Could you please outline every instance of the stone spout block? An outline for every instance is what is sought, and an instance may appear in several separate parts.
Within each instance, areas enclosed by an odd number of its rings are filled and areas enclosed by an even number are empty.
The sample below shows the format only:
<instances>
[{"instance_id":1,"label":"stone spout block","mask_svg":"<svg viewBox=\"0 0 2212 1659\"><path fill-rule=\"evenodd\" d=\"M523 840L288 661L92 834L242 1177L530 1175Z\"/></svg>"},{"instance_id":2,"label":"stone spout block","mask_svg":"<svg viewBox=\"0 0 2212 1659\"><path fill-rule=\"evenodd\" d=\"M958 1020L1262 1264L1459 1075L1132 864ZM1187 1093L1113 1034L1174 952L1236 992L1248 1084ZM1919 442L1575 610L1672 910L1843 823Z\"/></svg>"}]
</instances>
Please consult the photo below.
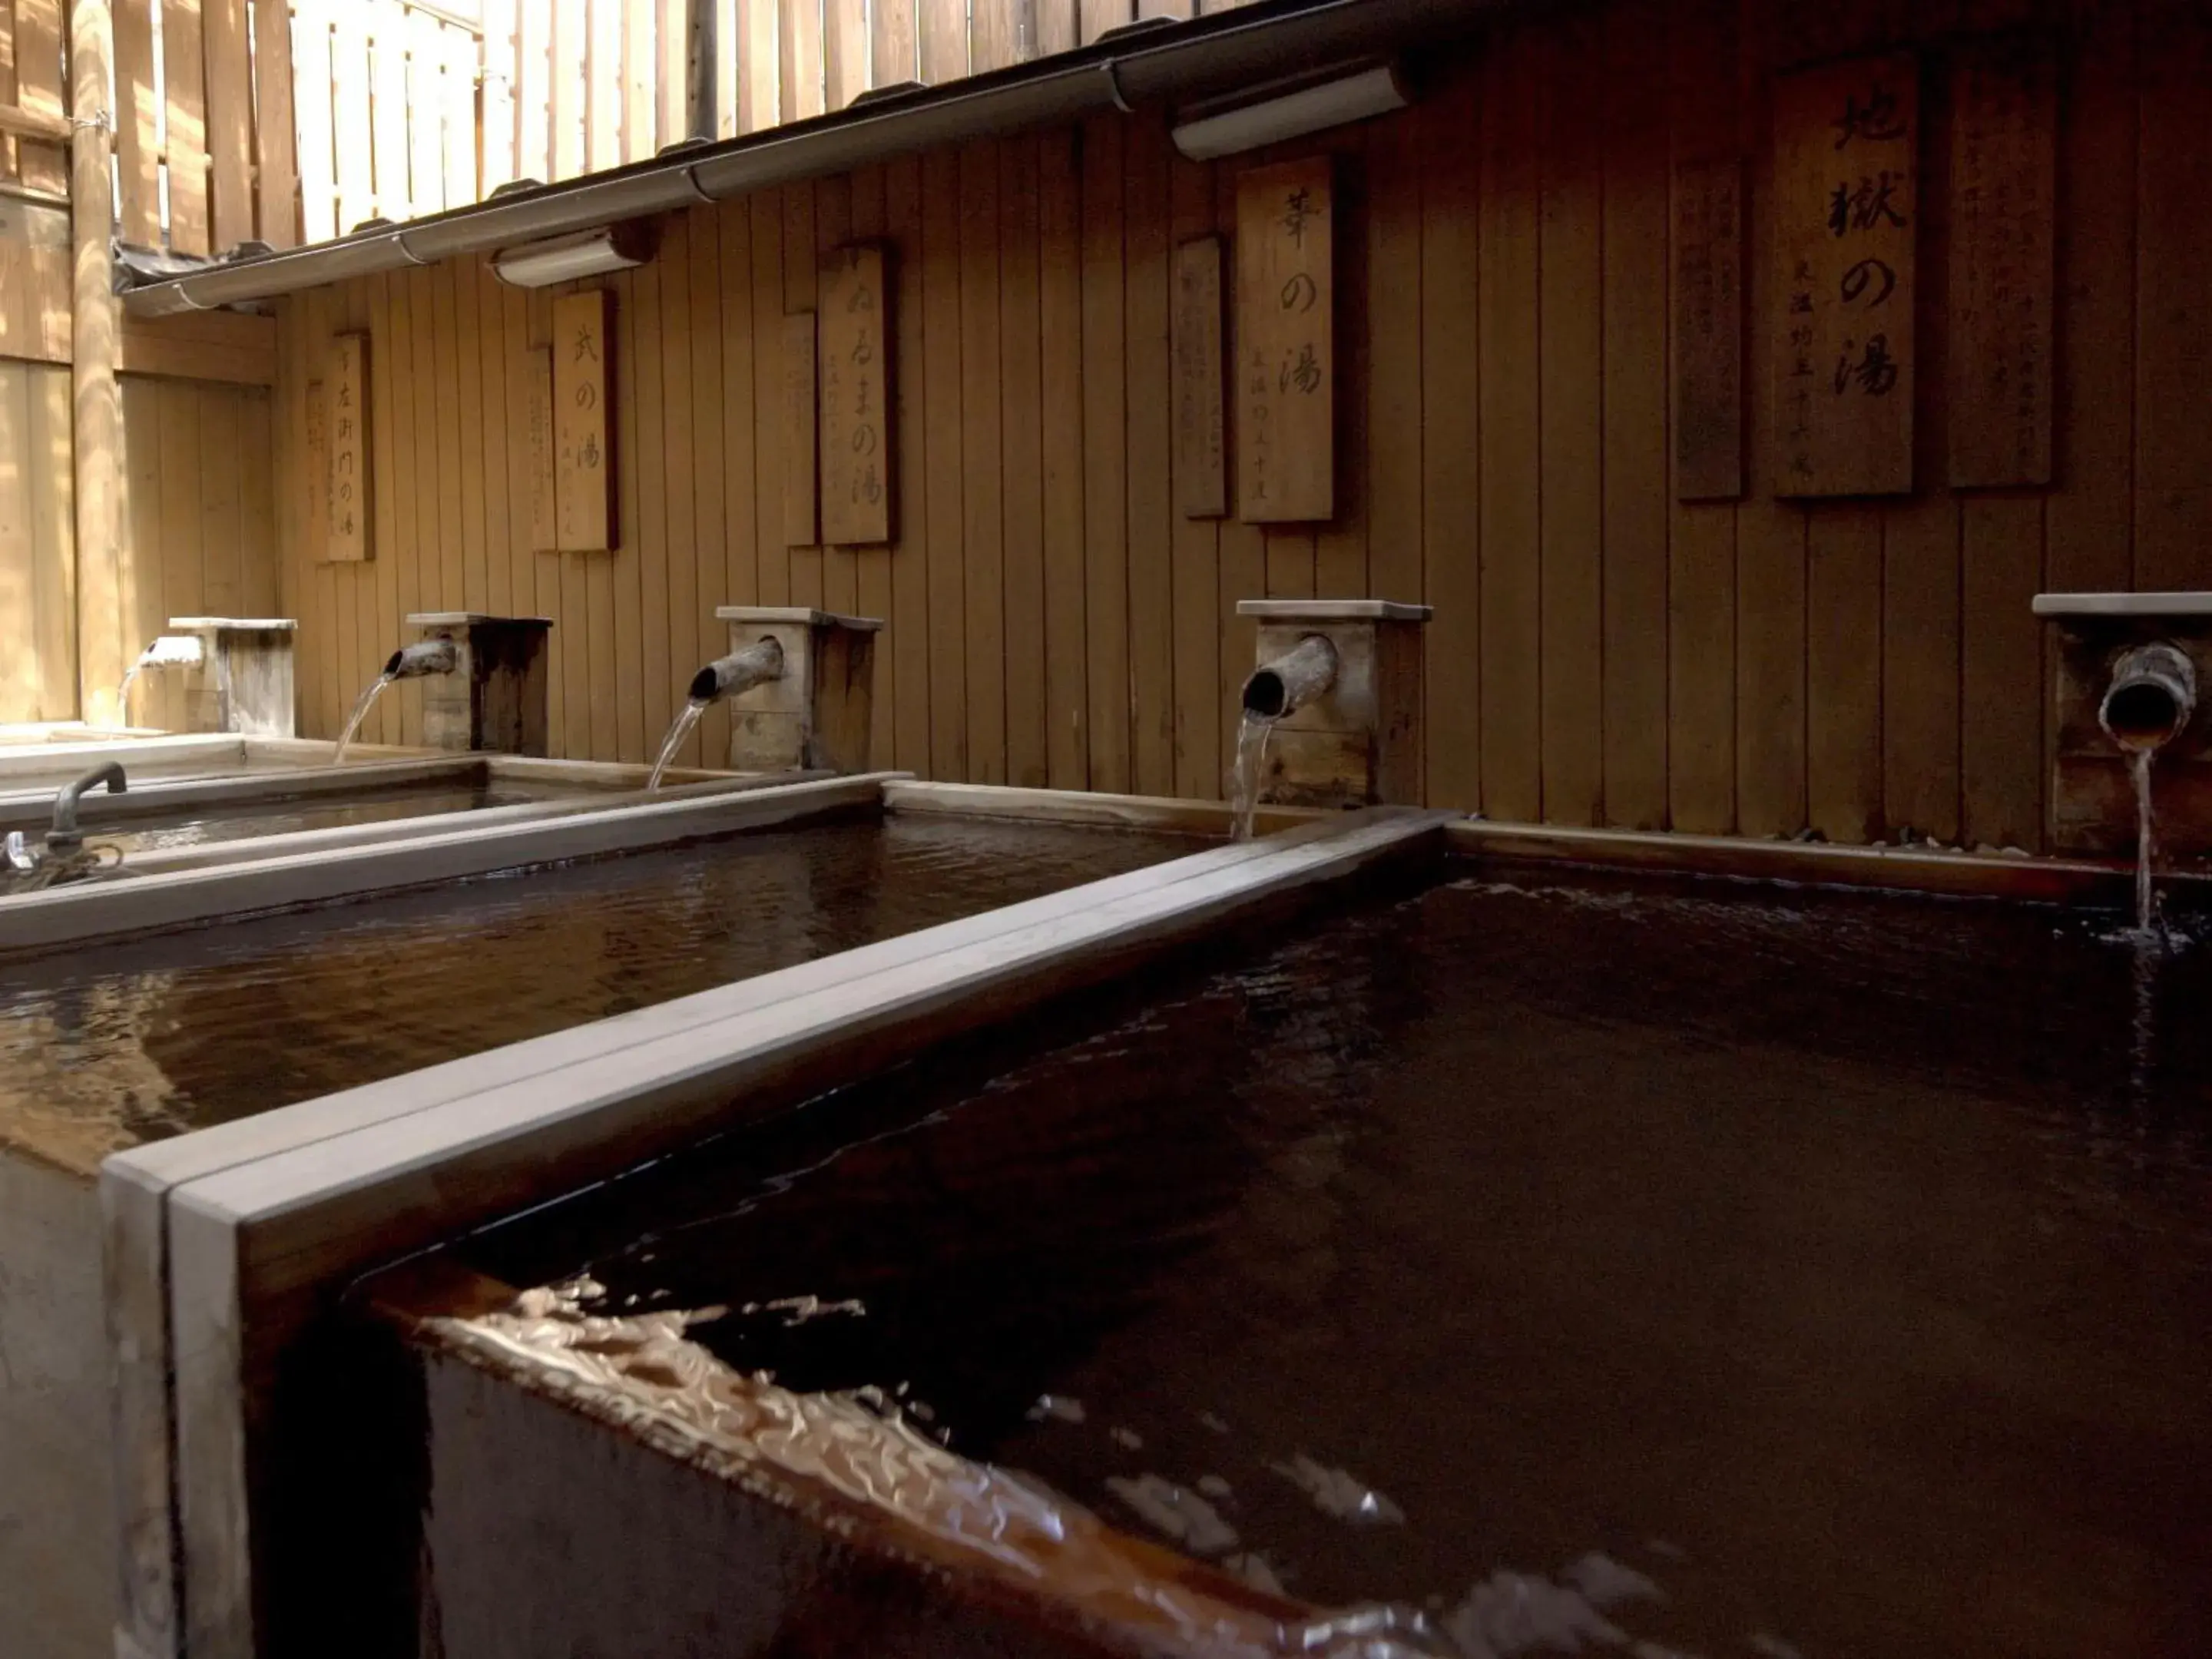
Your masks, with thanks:
<instances>
[{"instance_id":1,"label":"stone spout block","mask_svg":"<svg viewBox=\"0 0 2212 1659\"><path fill-rule=\"evenodd\" d=\"M1264 804L1330 807L1418 803L1420 775L1423 626L1431 616L1429 607L1378 599L1240 600L1237 613L1257 621L1256 671L1246 685L1246 709L1273 721L1257 797ZM1323 678L1324 648L1334 656L1334 670Z\"/></svg>"},{"instance_id":2,"label":"stone spout block","mask_svg":"<svg viewBox=\"0 0 2212 1659\"><path fill-rule=\"evenodd\" d=\"M470 612L410 613L405 619L418 638L394 658L420 665L425 743L430 747L455 751L485 751L543 757L548 753L549 693L547 651L551 623L546 618L494 617ZM442 642L449 644L453 656L450 671L434 666L444 654L433 647Z\"/></svg>"},{"instance_id":3,"label":"stone spout block","mask_svg":"<svg viewBox=\"0 0 2212 1659\"><path fill-rule=\"evenodd\" d=\"M2157 751L2153 779L2160 846L2171 855L2212 854L2212 725L2197 710L2197 690L2212 678L2212 592L2040 593L2033 601L2033 613L2056 629L2059 650L2055 695L2057 737L2048 827L2054 850L2118 857L2131 854L2136 840L2136 811L2127 750L2150 747Z\"/></svg>"},{"instance_id":4,"label":"stone spout block","mask_svg":"<svg viewBox=\"0 0 2212 1659\"><path fill-rule=\"evenodd\" d=\"M294 649L297 624L295 619L177 617L167 621L168 635L197 638L200 643L199 660L183 664L186 731L289 738L296 734Z\"/></svg>"},{"instance_id":5,"label":"stone spout block","mask_svg":"<svg viewBox=\"0 0 2212 1659\"><path fill-rule=\"evenodd\" d=\"M836 615L804 607L723 606L714 615L729 624L732 656L738 656L771 641L781 651L781 672L729 696L732 727L728 765L735 771L769 772L803 768L854 773L868 770L876 635L884 626L879 619Z\"/></svg>"}]
</instances>

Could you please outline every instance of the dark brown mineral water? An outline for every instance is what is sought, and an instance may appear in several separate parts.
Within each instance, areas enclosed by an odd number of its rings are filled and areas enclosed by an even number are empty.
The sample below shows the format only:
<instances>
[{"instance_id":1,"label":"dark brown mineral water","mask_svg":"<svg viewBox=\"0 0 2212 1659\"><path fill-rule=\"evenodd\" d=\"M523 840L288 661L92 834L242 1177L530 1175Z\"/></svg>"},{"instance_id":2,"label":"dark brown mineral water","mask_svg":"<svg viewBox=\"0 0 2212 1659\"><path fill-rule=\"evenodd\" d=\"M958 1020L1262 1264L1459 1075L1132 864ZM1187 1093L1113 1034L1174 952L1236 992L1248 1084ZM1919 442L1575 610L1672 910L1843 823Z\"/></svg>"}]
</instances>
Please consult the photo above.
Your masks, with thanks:
<instances>
[{"instance_id":1,"label":"dark brown mineral water","mask_svg":"<svg viewBox=\"0 0 2212 1659\"><path fill-rule=\"evenodd\" d=\"M895 817L735 836L550 869L507 874L0 965L0 1141L45 1151L50 1160L87 1170L118 1146L240 1117L761 974L1197 850L1190 837Z\"/></svg>"},{"instance_id":2,"label":"dark brown mineral water","mask_svg":"<svg viewBox=\"0 0 2212 1659\"><path fill-rule=\"evenodd\" d=\"M1308 928L1242 963L1114 1005L1024 1054L952 1056L725 1139L471 1242L471 1263L522 1285L589 1269L604 1310L728 1305L694 1334L729 1363L805 1391L880 1387L960 1451L1031 1472L1111 1517L1326 1607L1387 1601L1417 1644L1466 1656L1615 1647L1643 1655L2176 1655L2201 1652L2212 1621L2212 954L2186 940L2149 957L2112 921L2045 909L1712 885L1472 878Z\"/></svg>"}]
</instances>

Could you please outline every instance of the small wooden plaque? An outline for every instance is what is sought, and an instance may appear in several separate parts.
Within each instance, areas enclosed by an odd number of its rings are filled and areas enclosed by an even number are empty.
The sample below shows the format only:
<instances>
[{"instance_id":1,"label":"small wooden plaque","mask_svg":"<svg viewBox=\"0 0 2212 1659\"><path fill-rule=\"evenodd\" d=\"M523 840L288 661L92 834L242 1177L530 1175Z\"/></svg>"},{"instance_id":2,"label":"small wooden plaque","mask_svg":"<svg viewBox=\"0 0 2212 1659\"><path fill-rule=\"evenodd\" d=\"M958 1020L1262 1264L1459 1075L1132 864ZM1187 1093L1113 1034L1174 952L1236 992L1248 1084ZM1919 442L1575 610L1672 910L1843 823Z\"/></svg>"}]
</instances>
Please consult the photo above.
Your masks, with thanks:
<instances>
[{"instance_id":1,"label":"small wooden plaque","mask_svg":"<svg viewBox=\"0 0 2212 1659\"><path fill-rule=\"evenodd\" d=\"M552 353L555 400L556 545L561 551L611 551L614 547L613 488L606 364L611 296L606 290L594 289L562 295L554 301Z\"/></svg>"},{"instance_id":2,"label":"small wooden plaque","mask_svg":"<svg viewBox=\"0 0 2212 1659\"><path fill-rule=\"evenodd\" d=\"M330 463L328 558L332 562L356 562L371 557L372 449L368 436L370 385L368 376L367 334L354 332L336 337L325 382L327 402L325 417Z\"/></svg>"},{"instance_id":3,"label":"small wooden plaque","mask_svg":"<svg viewBox=\"0 0 2212 1659\"><path fill-rule=\"evenodd\" d=\"M1325 520L1334 515L1334 409L1332 161L1325 155L1245 173L1237 188L1237 347L1239 512L1248 523Z\"/></svg>"},{"instance_id":4,"label":"small wooden plaque","mask_svg":"<svg viewBox=\"0 0 2212 1659\"><path fill-rule=\"evenodd\" d=\"M307 544L317 560L326 562L331 557L330 517L331 481L328 393L325 381L315 380L307 386L305 411L305 443L308 483L307 504Z\"/></svg>"},{"instance_id":5,"label":"small wooden plaque","mask_svg":"<svg viewBox=\"0 0 2212 1659\"><path fill-rule=\"evenodd\" d=\"M1778 266L1774 290L1774 436L1781 459L1778 495L1801 497L1906 493L1913 487L1915 252L1919 219L1917 61L1909 53L1855 59L1781 76L1774 83L1775 244Z\"/></svg>"},{"instance_id":6,"label":"small wooden plaque","mask_svg":"<svg viewBox=\"0 0 2212 1659\"><path fill-rule=\"evenodd\" d=\"M817 318L810 312L785 317L782 340L785 410L784 532L787 546L810 547L817 544Z\"/></svg>"},{"instance_id":7,"label":"small wooden plaque","mask_svg":"<svg viewBox=\"0 0 2212 1659\"><path fill-rule=\"evenodd\" d=\"M1675 493L1681 501L1736 499L1743 491L1742 342L1743 326L1741 166L1732 159L1678 167L1674 179L1672 246L1674 279L1673 387L1675 437Z\"/></svg>"},{"instance_id":8,"label":"small wooden plaque","mask_svg":"<svg viewBox=\"0 0 2212 1659\"><path fill-rule=\"evenodd\" d=\"M825 545L878 544L891 540L892 426L890 412L889 346L891 337L884 249L866 243L838 249L821 265L818 313L820 534Z\"/></svg>"},{"instance_id":9,"label":"small wooden plaque","mask_svg":"<svg viewBox=\"0 0 2212 1659\"><path fill-rule=\"evenodd\" d=\"M1227 511L1223 376L1222 245L1219 236L1206 235L1184 242L1176 248L1171 350L1174 373L1174 465L1178 509L1186 518L1221 518Z\"/></svg>"},{"instance_id":10,"label":"small wooden plaque","mask_svg":"<svg viewBox=\"0 0 2212 1659\"><path fill-rule=\"evenodd\" d=\"M531 550L535 552L556 552L560 549L556 520L553 374L550 346L527 348L518 370L523 378L527 422L526 438L528 482L527 520Z\"/></svg>"},{"instance_id":11,"label":"small wooden plaque","mask_svg":"<svg viewBox=\"0 0 2212 1659\"><path fill-rule=\"evenodd\" d=\"M1965 43L1954 60L1949 294L1949 482L1955 487L2047 485L2052 478L2052 442L2056 86L2055 67L2047 45L2027 38L2010 36Z\"/></svg>"}]
</instances>

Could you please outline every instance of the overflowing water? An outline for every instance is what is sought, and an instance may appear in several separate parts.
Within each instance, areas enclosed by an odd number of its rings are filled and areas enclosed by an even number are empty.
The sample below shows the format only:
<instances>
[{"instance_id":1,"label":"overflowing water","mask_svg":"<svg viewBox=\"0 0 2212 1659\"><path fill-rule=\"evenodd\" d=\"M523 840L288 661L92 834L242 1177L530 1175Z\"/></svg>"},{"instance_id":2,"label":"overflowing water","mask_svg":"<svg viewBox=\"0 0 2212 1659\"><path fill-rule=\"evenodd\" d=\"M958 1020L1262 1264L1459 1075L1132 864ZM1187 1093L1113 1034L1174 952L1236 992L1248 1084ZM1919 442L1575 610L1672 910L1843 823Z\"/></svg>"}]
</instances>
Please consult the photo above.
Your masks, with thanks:
<instances>
[{"instance_id":1,"label":"overflowing water","mask_svg":"<svg viewBox=\"0 0 2212 1659\"><path fill-rule=\"evenodd\" d=\"M343 763L349 745L371 708L386 688L392 684L395 677L388 673L380 674L365 689L354 707L337 743L331 763L334 766Z\"/></svg>"},{"instance_id":2,"label":"overflowing water","mask_svg":"<svg viewBox=\"0 0 2212 1659\"><path fill-rule=\"evenodd\" d=\"M665 771L682 744L696 726L709 704L703 701L691 698L672 721L659 752L646 787L648 792L657 790Z\"/></svg>"},{"instance_id":3,"label":"overflowing water","mask_svg":"<svg viewBox=\"0 0 2212 1659\"><path fill-rule=\"evenodd\" d=\"M1247 710L1243 713L1239 729L1232 779L1233 839L1240 842L1251 839L1267 750L1276 720Z\"/></svg>"},{"instance_id":4,"label":"overflowing water","mask_svg":"<svg viewBox=\"0 0 2212 1659\"><path fill-rule=\"evenodd\" d=\"M793 1393L893 1400L914 1434L1042 1485L1182 1551L1425 1652L2169 1654L2198 1645L2212 1462L2212 1127L2203 1114L2212 962L2184 920L2150 980L2098 919L2044 908L1596 878L1564 883L1467 882L1310 927L1239 967L1152 984L1031 1029L1021 1050L949 1055L673 1158L461 1245L465 1264L521 1285L590 1273L592 1316L641 1318L718 1307L684 1334L728 1370Z\"/></svg>"}]
</instances>

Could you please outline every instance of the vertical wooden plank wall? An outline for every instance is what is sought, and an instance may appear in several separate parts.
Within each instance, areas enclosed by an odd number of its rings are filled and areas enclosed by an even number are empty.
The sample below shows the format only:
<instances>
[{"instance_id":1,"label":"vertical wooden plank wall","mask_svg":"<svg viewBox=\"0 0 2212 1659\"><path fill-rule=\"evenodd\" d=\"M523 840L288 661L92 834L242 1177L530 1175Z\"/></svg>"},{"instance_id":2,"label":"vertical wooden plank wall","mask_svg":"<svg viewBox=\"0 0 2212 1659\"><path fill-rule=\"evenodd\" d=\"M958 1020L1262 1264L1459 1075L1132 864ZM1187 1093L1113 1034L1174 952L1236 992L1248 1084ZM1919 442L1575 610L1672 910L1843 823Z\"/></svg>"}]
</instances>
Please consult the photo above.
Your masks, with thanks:
<instances>
[{"instance_id":1,"label":"vertical wooden plank wall","mask_svg":"<svg viewBox=\"0 0 2212 1659\"><path fill-rule=\"evenodd\" d=\"M65 365L0 361L0 618L8 619L6 649L0 652L0 720L67 720L76 714L75 634L74 538L69 459L70 372Z\"/></svg>"},{"instance_id":2,"label":"vertical wooden plank wall","mask_svg":"<svg viewBox=\"0 0 2212 1659\"><path fill-rule=\"evenodd\" d=\"M1233 693L1251 660L1238 598L1351 590L1436 605L1427 639L1427 799L1500 817L1865 841L1899 833L2031 846L2040 838L2045 670L2024 605L2035 586L2187 586L2212 581L2212 545L2188 532L2212 482L2212 428L2184 373L2212 332L2199 289L2212 175L2195 155L2204 30L2186 8L2106 6L2065 38L2057 176L2075 233L2059 240L2055 486L2048 491L1950 489L1942 413L1947 76L1924 73L1922 428L1915 495L1879 501L1777 501L1764 398L1768 76L1811 49L1748 0L1623 0L1569 22L1522 22L1441 69L1407 115L1206 167L1175 157L1157 112L993 140L690 213L653 266L611 280L623 360L622 552L552 556L531 550L518 492L518 360L547 338L548 299L498 289L475 264L288 301L278 404L288 599L301 613L307 729L329 732L410 607L488 595L555 618L556 751L611 758L649 748L689 668L717 648L716 601L825 602L884 617L876 757L939 776L1218 794ZM1231 234L1240 172L1326 149L1339 156L1345 503L1329 526L1281 527L1183 518L1175 507L1166 325L1175 246L1194 235ZM787 548L779 361L783 317L814 303L813 262L848 234L885 243L893 303L897 540L890 549ZM1676 168L1738 164L1747 204L1746 493L1736 501L1677 499L1668 362ZM383 408L415 411L377 438L390 534L372 568L315 565L299 544L298 443L282 435L319 341L349 324L375 332ZM869 14L878 55L887 30L924 49L933 12ZM1112 6L1084 5L1066 29L1109 27Z\"/></svg>"}]
</instances>

